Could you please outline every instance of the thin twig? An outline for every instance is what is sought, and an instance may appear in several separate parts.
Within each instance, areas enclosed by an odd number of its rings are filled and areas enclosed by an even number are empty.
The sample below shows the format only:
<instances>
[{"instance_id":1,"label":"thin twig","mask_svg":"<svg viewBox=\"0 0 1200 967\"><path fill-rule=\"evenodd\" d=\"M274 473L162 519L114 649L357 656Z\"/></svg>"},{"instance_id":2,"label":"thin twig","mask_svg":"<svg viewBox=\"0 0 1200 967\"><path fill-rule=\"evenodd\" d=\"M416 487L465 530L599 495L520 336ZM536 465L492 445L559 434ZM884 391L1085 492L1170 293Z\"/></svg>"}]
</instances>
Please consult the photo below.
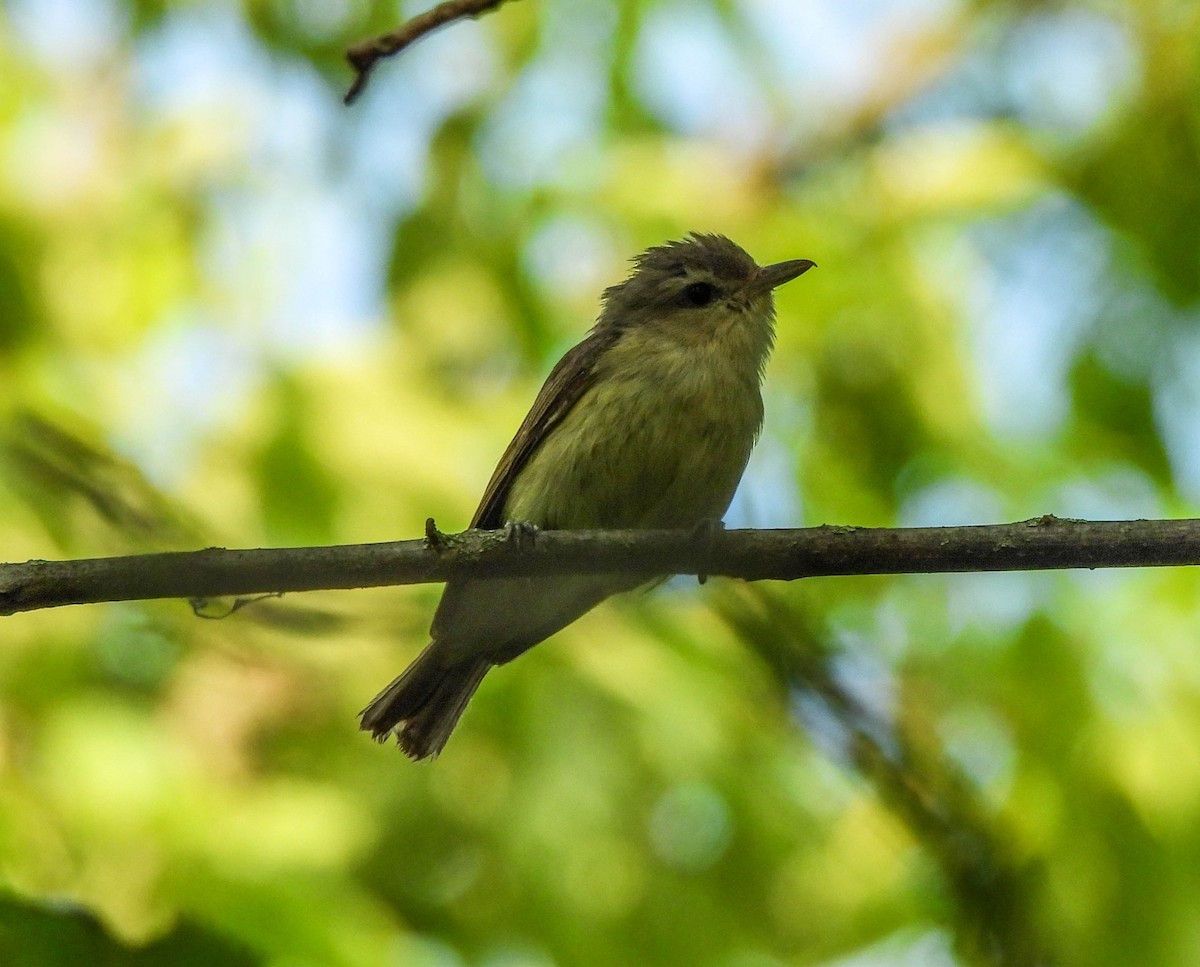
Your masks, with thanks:
<instances>
[{"instance_id":1,"label":"thin twig","mask_svg":"<svg viewBox=\"0 0 1200 967\"><path fill-rule=\"evenodd\" d=\"M392 31L354 45L346 51L346 58L356 72L356 77L344 98L344 104L351 104L366 86L371 72L380 59L395 55L419 39L441 27L461 19L478 17L500 6L509 0L446 0L436 6L408 20Z\"/></svg>"},{"instance_id":2,"label":"thin twig","mask_svg":"<svg viewBox=\"0 0 1200 967\"><path fill-rule=\"evenodd\" d=\"M200 598L442 582L450 579L581 574L700 574L756 580L786 580L825 575L877 574L1200 565L1200 520L1076 521L1048 516L1018 523L938 528L895 528L823 527L786 530L731 530L697 536L696 531L543 531L528 546L508 539L505 531L473 531L443 536L434 548L428 539L325 547L230 550L220 548L109 558L0 564L0 615L71 604L164 598Z\"/></svg>"}]
</instances>

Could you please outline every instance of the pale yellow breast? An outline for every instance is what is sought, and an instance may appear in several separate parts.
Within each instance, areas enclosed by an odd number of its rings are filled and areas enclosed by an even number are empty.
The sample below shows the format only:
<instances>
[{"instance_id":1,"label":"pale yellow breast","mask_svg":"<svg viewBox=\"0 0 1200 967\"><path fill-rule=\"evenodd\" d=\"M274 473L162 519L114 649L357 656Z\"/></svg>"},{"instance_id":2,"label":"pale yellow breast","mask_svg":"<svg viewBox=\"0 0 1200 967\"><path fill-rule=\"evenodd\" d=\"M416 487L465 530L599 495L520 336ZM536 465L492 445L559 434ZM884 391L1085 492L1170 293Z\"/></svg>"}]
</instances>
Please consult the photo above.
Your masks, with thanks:
<instances>
[{"instance_id":1,"label":"pale yellow breast","mask_svg":"<svg viewBox=\"0 0 1200 967\"><path fill-rule=\"evenodd\" d=\"M722 517L732 498L761 425L762 405L758 386L760 354L751 354L717 340L681 347L632 332L612 349L599 371L599 379L544 442L515 482L506 507L506 519L531 521L546 528L637 527L689 526L701 519Z\"/></svg>"}]
</instances>

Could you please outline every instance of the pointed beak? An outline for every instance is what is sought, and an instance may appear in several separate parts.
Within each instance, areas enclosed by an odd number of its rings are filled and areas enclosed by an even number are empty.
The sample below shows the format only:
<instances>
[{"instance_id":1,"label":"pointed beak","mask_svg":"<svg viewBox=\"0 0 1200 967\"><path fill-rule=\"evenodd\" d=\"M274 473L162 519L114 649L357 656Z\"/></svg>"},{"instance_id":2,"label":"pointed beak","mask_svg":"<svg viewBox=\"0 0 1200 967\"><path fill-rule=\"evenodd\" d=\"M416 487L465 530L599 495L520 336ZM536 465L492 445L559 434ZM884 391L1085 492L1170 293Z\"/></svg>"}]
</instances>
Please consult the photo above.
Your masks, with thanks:
<instances>
[{"instance_id":1,"label":"pointed beak","mask_svg":"<svg viewBox=\"0 0 1200 967\"><path fill-rule=\"evenodd\" d=\"M764 294L794 279L815 266L813 261L806 259L800 259L776 263L761 267L755 277L747 283L744 291L747 296L754 298Z\"/></svg>"}]
</instances>

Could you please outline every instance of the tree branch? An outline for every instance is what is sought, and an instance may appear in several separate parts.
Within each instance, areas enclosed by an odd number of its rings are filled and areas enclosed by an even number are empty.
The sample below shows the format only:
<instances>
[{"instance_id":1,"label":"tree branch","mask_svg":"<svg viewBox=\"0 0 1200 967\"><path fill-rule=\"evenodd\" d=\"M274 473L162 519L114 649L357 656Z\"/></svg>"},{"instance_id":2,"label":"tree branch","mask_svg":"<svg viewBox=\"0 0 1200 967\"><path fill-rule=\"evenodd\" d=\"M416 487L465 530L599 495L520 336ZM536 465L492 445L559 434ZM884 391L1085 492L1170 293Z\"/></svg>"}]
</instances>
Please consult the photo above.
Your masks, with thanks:
<instances>
[{"instance_id":1,"label":"tree branch","mask_svg":"<svg viewBox=\"0 0 1200 967\"><path fill-rule=\"evenodd\" d=\"M500 6L509 0L446 0L436 6L408 20L392 31L359 43L348 49L345 56L358 75L344 97L344 104L351 104L368 84L370 73L380 59L395 55L416 41L441 27L461 19L478 17Z\"/></svg>"},{"instance_id":2,"label":"tree branch","mask_svg":"<svg viewBox=\"0 0 1200 967\"><path fill-rule=\"evenodd\" d=\"M1048 516L1011 524L929 528L869 528L826 526L793 530L677 531L544 531L529 546L508 540L504 531L471 531L444 536L429 523L425 540L319 547L229 550L219 548L109 558L0 564L0 615L71 604L164 598L204 598L326 589L345 589L447 581L451 578L539 576L608 573L645 574L700 574L756 580L792 580L811 576L1193 565L1200 564L1200 520L1078 521Z\"/></svg>"}]
</instances>

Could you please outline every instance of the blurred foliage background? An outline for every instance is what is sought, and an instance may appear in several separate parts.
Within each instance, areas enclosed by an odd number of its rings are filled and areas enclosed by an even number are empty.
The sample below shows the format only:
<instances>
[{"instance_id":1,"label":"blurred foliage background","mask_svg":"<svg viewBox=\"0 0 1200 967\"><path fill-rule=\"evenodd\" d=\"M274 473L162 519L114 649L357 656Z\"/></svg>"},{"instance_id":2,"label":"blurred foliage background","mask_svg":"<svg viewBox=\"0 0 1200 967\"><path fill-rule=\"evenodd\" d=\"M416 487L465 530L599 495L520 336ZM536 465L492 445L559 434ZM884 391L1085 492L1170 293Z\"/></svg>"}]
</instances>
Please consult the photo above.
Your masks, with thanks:
<instances>
[{"instance_id":1,"label":"blurred foliage background","mask_svg":"<svg viewBox=\"0 0 1200 967\"><path fill-rule=\"evenodd\" d=\"M440 32L379 69L360 103L345 109L343 48L418 11L418 5L342 0L7 0L0 14L0 555L7 560L130 553L149 549L366 541L418 536L430 514L447 530L465 526L491 469L553 361L591 325L599 293L640 249L694 229L729 233L761 262L808 256L821 268L779 292L779 348L767 374L767 428L728 519L732 526L952 524L1056 515L1120 519L1195 514L1200 492L1200 9L1189 0L526 0ZM291 596L206 622L178 602L76 608L4 618L0 658L0 959L6 964L214 964L544 967L639 964L735 967L999 964L1192 965L1200 959L1200 588L1194 571L822 578L780 587L682 581L609 603L487 681L442 759L420 767L355 732L355 712L422 647L438 587Z\"/></svg>"}]
</instances>

